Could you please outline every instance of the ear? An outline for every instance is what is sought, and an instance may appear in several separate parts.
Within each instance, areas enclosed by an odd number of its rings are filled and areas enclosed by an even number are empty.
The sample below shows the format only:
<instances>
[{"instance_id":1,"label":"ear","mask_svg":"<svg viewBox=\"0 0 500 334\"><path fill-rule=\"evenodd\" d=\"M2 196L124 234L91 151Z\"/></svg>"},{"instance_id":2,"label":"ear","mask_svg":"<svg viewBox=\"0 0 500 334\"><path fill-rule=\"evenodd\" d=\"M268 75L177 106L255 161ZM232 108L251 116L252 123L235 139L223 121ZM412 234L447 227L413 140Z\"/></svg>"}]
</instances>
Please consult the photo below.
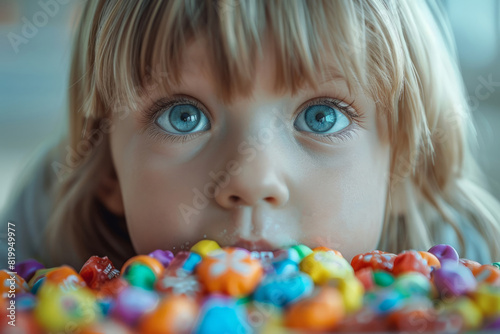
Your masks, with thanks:
<instances>
[{"instance_id":1,"label":"ear","mask_svg":"<svg viewBox=\"0 0 500 334\"><path fill-rule=\"evenodd\" d=\"M117 216L124 216L124 208L121 191L120 185L115 171L113 167L111 173L103 176L100 183L97 193L97 197L110 212Z\"/></svg>"}]
</instances>

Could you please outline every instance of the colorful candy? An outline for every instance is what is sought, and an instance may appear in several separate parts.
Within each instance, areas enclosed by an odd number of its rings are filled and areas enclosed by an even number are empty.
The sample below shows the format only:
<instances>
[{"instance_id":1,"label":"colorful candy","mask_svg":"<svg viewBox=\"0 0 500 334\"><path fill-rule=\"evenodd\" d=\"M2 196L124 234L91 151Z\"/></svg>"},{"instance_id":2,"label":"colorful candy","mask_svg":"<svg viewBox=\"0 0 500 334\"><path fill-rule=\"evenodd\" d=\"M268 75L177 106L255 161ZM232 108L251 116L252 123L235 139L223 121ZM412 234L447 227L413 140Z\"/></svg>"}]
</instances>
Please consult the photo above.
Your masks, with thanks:
<instances>
[{"instance_id":1,"label":"colorful candy","mask_svg":"<svg viewBox=\"0 0 500 334\"><path fill-rule=\"evenodd\" d=\"M310 275L314 282L314 283L319 285L324 284L330 280L340 278L338 279L351 278L354 274L353 269L345 259L330 251L314 251L305 257L300 263L300 270Z\"/></svg>"},{"instance_id":2,"label":"colorful candy","mask_svg":"<svg viewBox=\"0 0 500 334\"><path fill-rule=\"evenodd\" d=\"M184 295L171 295L164 298L160 303L157 308L143 316L140 321L138 328L141 333L153 333L157 334L180 333L189 333L193 328L199 312L197 302L193 299Z\"/></svg>"},{"instance_id":3,"label":"colorful candy","mask_svg":"<svg viewBox=\"0 0 500 334\"><path fill-rule=\"evenodd\" d=\"M291 328L313 331L327 331L332 330L343 317L345 312L342 295L336 288L328 286L323 286L317 288L313 295L299 301L291 305L287 310L285 316L285 325Z\"/></svg>"},{"instance_id":4,"label":"colorful candy","mask_svg":"<svg viewBox=\"0 0 500 334\"><path fill-rule=\"evenodd\" d=\"M131 286L126 288L119 293L112 311L113 315L125 323L132 326L136 324L141 316L155 309L159 301L159 297L156 292L143 289L138 287Z\"/></svg>"},{"instance_id":5,"label":"colorful candy","mask_svg":"<svg viewBox=\"0 0 500 334\"><path fill-rule=\"evenodd\" d=\"M217 250L221 248L218 244L218 243L212 240L201 240L191 247L190 251L199 255L202 257L206 257L209 253L215 250Z\"/></svg>"},{"instance_id":6,"label":"colorful candy","mask_svg":"<svg viewBox=\"0 0 500 334\"><path fill-rule=\"evenodd\" d=\"M428 250L428 252L434 255L441 262L444 260L449 260L457 262L459 261L459 256L457 252L452 246L444 244L439 244L432 247Z\"/></svg>"},{"instance_id":7,"label":"colorful candy","mask_svg":"<svg viewBox=\"0 0 500 334\"><path fill-rule=\"evenodd\" d=\"M395 254L377 250L353 257L350 263L337 251L321 245L312 249L303 244L274 251L249 251L236 247L220 247L215 241L202 240L187 251L180 251L175 255L169 250L158 250L131 258L118 271L107 257L91 256L78 272L68 266L47 268L35 261L25 261L18 265L19 274L1 270L0 277L4 281L0 305L0 316L8 321L15 304L16 327L27 333L49 332L110 333L285 333L292 329L308 332L321 331L335 332L392 331L452 333L466 330L478 331L483 329L500 330L500 270L497 263L483 265L471 260L460 258L450 245L437 245L427 252L410 250ZM0 333L10 328L0 323Z\"/></svg>"},{"instance_id":8,"label":"colorful candy","mask_svg":"<svg viewBox=\"0 0 500 334\"><path fill-rule=\"evenodd\" d=\"M314 286L312 279L307 275L303 273L296 272L289 274L275 274L266 277L256 289L253 295L254 300L273 304L280 307L283 307L299 299L309 295L312 293Z\"/></svg>"},{"instance_id":9,"label":"colorful candy","mask_svg":"<svg viewBox=\"0 0 500 334\"><path fill-rule=\"evenodd\" d=\"M114 278L119 276L120 272L116 269L108 258L109 257L105 257L91 256L83 266L80 271L80 275L86 283L88 287L93 289L97 289L101 286L106 282Z\"/></svg>"},{"instance_id":10,"label":"colorful candy","mask_svg":"<svg viewBox=\"0 0 500 334\"><path fill-rule=\"evenodd\" d=\"M451 260L441 260L441 268L437 269L433 272L433 279L436 287L442 298L446 298L457 297L476 290L477 282L470 270L453 259Z\"/></svg>"},{"instance_id":11,"label":"colorful candy","mask_svg":"<svg viewBox=\"0 0 500 334\"><path fill-rule=\"evenodd\" d=\"M193 333L201 333L252 333L252 328L248 322L244 306L238 304L234 298L227 296L214 294L203 303L202 310L200 311L199 320L195 326Z\"/></svg>"},{"instance_id":12,"label":"colorful candy","mask_svg":"<svg viewBox=\"0 0 500 334\"><path fill-rule=\"evenodd\" d=\"M148 254L148 256L149 256L158 260L166 269L174 257L174 255L171 251L167 250L162 250L158 249Z\"/></svg>"},{"instance_id":13,"label":"colorful candy","mask_svg":"<svg viewBox=\"0 0 500 334\"><path fill-rule=\"evenodd\" d=\"M431 268L427 262L418 251L409 250L411 251L405 251L395 257L394 262L394 267L392 273L396 276L404 273L411 272L418 272L426 276L426 277L430 277Z\"/></svg>"},{"instance_id":14,"label":"colorful candy","mask_svg":"<svg viewBox=\"0 0 500 334\"><path fill-rule=\"evenodd\" d=\"M391 253L384 252L377 250L362 254L360 254L354 257L351 261L351 266L355 272L364 268L370 268L373 270L386 270L384 271L392 272L396 255Z\"/></svg>"},{"instance_id":15,"label":"colorful candy","mask_svg":"<svg viewBox=\"0 0 500 334\"><path fill-rule=\"evenodd\" d=\"M37 295L38 302L34 310L34 315L36 319L42 326L45 330L54 332L75 331L97 320L101 315L96 303L95 297L91 290L85 287L74 289L69 289L57 282L47 281L40 288Z\"/></svg>"},{"instance_id":16,"label":"colorful candy","mask_svg":"<svg viewBox=\"0 0 500 334\"><path fill-rule=\"evenodd\" d=\"M37 270L46 268L41 264L41 263L34 259L28 259L23 261L16 264L15 268L15 272L20 276L26 281L28 282L33 276Z\"/></svg>"},{"instance_id":17,"label":"colorful candy","mask_svg":"<svg viewBox=\"0 0 500 334\"><path fill-rule=\"evenodd\" d=\"M239 248L229 248L222 250L211 252L204 258L197 268L197 274L200 280L210 293L224 293L236 297L240 297L250 294L261 281L263 274L262 266L258 260L251 258L250 253L246 250Z\"/></svg>"}]
</instances>

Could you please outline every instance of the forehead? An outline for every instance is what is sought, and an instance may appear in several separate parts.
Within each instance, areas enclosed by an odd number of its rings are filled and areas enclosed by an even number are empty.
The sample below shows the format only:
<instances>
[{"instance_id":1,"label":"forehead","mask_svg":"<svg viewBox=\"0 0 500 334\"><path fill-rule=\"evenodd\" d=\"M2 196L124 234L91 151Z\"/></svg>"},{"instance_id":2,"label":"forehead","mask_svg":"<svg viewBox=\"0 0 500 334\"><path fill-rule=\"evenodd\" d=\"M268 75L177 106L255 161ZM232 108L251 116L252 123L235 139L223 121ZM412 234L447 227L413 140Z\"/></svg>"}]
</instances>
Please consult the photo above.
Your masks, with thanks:
<instances>
[{"instance_id":1,"label":"forehead","mask_svg":"<svg viewBox=\"0 0 500 334\"><path fill-rule=\"evenodd\" d=\"M180 76L178 87L182 87L188 84L199 83L205 83L212 86L215 92L218 85L218 80L222 79L217 65L215 60L210 58L209 45L207 40L203 38L196 38L186 45L179 68ZM278 94L284 92L278 88L277 63L279 59L275 45L270 38L266 38L263 42L262 47L262 53L255 58L252 63L252 68L248 69L252 71L253 77L250 85L245 91L241 91L235 96L247 97L259 91ZM346 77L336 63L331 55L325 54L324 58L323 70L315 72L315 87L310 84L305 80L295 83L300 87L299 91L310 89L314 89L323 84L333 81L347 81Z\"/></svg>"}]
</instances>

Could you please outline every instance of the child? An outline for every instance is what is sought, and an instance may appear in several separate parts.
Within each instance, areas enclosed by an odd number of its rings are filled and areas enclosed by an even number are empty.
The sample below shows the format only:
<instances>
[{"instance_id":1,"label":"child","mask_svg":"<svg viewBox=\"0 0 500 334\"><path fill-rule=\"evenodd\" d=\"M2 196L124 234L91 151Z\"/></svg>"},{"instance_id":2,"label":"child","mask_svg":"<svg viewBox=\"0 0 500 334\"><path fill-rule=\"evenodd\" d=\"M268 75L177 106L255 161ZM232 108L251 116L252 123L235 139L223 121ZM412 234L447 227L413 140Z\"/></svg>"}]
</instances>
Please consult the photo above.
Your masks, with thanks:
<instances>
[{"instance_id":1,"label":"child","mask_svg":"<svg viewBox=\"0 0 500 334\"><path fill-rule=\"evenodd\" d=\"M74 45L69 92L70 122L68 136L48 150L1 220L16 222L18 258L36 257L49 267L67 263L78 269L90 255L108 256L118 268L129 257L158 249L185 250L203 238L215 240L222 246L239 246L254 250L269 250L301 243L310 247L325 246L341 251L348 261L356 254L375 249L396 252L407 249L427 250L432 244L448 242L459 249L460 255L486 263L500 258L499 239L500 205L485 189L470 148L474 133L448 30L437 6L420 1L373 0L367 1L116 1L90 0L86 3Z\"/></svg>"}]
</instances>

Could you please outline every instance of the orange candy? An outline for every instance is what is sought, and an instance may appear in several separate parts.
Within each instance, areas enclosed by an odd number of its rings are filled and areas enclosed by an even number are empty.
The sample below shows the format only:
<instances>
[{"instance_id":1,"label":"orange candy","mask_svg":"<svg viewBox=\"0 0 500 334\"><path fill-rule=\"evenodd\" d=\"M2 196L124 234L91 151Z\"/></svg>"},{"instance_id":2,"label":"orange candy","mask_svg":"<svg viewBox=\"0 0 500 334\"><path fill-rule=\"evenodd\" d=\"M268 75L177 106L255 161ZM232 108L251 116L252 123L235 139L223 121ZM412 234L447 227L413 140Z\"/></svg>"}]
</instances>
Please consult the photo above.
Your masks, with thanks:
<instances>
[{"instance_id":1,"label":"orange candy","mask_svg":"<svg viewBox=\"0 0 500 334\"><path fill-rule=\"evenodd\" d=\"M477 268L481 266L482 265L478 262L471 260L463 258L462 258L458 260L460 263L468 268L472 271Z\"/></svg>"},{"instance_id":2,"label":"orange candy","mask_svg":"<svg viewBox=\"0 0 500 334\"><path fill-rule=\"evenodd\" d=\"M141 320L139 326L139 332L146 334L188 333L192 331L194 325L199 311L197 302L193 299L184 295L168 295L153 312L145 315Z\"/></svg>"},{"instance_id":3,"label":"orange candy","mask_svg":"<svg viewBox=\"0 0 500 334\"><path fill-rule=\"evenodd\" d=\"M473 274L476 278L478 282L485 282L496 286L500 286L500 270L496 267L492 265L488 265L486 264L478 267L473 268L472 271Z\"/></svg>"},{"instance_id":4,"label":"orange candy","mask_svg":"<svg viewBox=\"0 0 500 334\"><path fill-rule=\"evenodd\" d=\"M128 266L129 266L133 263L137 262L145 265L149 267L155 273L156 277L159 277L162 273L164 269L164 267L161 262L154 258L150 256L146 255L138 255L131 258L125 262L121 269L121 274L122 276L125 272Z\"/></svg>"},{"instance_id":5,"label":"orange candy","mask_svg":"<svg viewBox=\"0 0 500 334\"><path fill-rule=\"evenodd\" d=\"M428 266L433 267L436 269L441 267L440 261L439 260L434 254L424 251L418 251L418 252L422 257L423 259L427 261Z\"/></svg>"},{"instance_id":6,"label":"orange candy","mask_svg":"<svg viewBox=\"0 0 500 334\"><path fill-rule=\"evenodd\" d=\"M341 253L337 250L334 250L324 246L319 246L312 249L313 252L318 251L324 251L326 252L331 251L338 256L343 257Z\"/></svg>"},{"instance_id":7,"label":"orange candy","mask_svg":"<svg viewBox=\"0 0 500 334\"><path fill-rule=\"evenodd\" d=\"M331 331L344 316L345 312L341 293L336 288L328 286L324 286L317 289L313 295L304 299L300 300L289 307L285 314L285 326L292 328L301 329L309 331Z\"/></svg>"},{"instance_id":8,"label":"orange candy","mask_svg":"<svg viewBox=\"0 0 500 334\"><path fill-rule=\"evenodd\" d=\"M20 276L16 274L11 274L6 270L0 270L0 281L2 284L0 287L0 298L8 298L10 293L11 294L30 291L28 285L24 279ZM15 280L10 280L13 276ZM11 287L13 287L13 291L11 291Z\"/></svg>"},{"instance_id":9,"label":"orange candy","mask_svg":"<svg viewBox=\"0 0 500 334\"><path fill-rule=\"evenodd\" d=\"M199 277L199 281L203 284L208 292L213 293L218 292L227 294L236 297L242 297L251 293L260 282L263 276L263 269L260 261L251 257L251 253L243 249L235 247L228 247L220 250L216 250L207 255L197 267L196 272Z\"/></svg>"},{"instance_id":10,"label":"orange candy","mask_svg":"<svg viewBox=\"0 0 500 334\"><path fill-rule=\"evenodd\" d=\"M68 266L64 265L53 270L47 273L45 277L47 281L51 282L60 287L63 291L67 291L74 290L84 287L86 287L86 284L82 277L72 268Z\"/></svg>"}]
</instances>

